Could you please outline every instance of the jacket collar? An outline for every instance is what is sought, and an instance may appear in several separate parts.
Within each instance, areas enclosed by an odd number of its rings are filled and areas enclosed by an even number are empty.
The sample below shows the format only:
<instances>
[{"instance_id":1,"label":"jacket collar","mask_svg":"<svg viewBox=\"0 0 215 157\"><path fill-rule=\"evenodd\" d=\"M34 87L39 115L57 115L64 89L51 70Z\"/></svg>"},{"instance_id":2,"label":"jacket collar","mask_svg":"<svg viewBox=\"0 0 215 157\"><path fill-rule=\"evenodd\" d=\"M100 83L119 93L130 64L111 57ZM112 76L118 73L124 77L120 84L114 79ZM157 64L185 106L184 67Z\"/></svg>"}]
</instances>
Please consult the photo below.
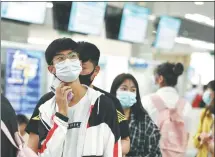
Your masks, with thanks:
<instances>
[{"instance_id":1,"label":"jacket collar","mask_svg":"<svg viewBox=\"0 0 215 157\"><path fill-rule=\"evenodd\" d=\"M47 101L39 107L40 117L44 121L45 121L51 128L53 124L52 117L58 110L58 107L56 103L56 98L55 96L53 97L49 100ZM102 93L91 88L86 86L87 88L87 96L88 96L91 103L89 104L91 105L87 107L94 106L96 101L102 94ZM99 106L98 107L99 109Z\"/></svg>"}]
</instances>

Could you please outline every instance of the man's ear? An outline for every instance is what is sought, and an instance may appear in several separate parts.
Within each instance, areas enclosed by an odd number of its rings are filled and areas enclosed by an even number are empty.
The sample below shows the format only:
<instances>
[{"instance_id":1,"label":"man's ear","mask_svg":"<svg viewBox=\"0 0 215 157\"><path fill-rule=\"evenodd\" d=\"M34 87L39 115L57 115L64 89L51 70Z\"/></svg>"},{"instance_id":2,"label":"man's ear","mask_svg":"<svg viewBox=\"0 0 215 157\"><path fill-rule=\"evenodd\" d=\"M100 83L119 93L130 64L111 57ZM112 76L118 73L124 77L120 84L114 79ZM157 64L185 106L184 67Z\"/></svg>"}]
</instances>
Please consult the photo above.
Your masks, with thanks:
<instances>
[{"instance_id":1,"label":"man's ear","mask_svg":"<svg viewBox=\"0 0 215 157\"><path fill-rule=\"evenodd\" d=\"M94 74L97 74L94 76L97 76L100 71L100 66L96 66L94 72Z\"/></svg>"},{"instance_id":2,"label":"man's ear","mask_svg":"<svg viewBox=\"0 0 215 157\"><path fill-rule=\"evenodd\" d=\"M91 75L91 80L94 80L95 78L98 74L100 70L100 66L96 66L94 70L94 72L92 76Z\"/></svg>"},{"instance_id":3,"label":"man's ear","mask_svg":"<svg viewBox=\"0 0 215 157\"><path fill-rule=\"evenodd\" d=\"M49 72L53 74L57 73L56 72L56 70L54 66L53 65L49 65L48 68Z\"/></svg>"}]
</instances>

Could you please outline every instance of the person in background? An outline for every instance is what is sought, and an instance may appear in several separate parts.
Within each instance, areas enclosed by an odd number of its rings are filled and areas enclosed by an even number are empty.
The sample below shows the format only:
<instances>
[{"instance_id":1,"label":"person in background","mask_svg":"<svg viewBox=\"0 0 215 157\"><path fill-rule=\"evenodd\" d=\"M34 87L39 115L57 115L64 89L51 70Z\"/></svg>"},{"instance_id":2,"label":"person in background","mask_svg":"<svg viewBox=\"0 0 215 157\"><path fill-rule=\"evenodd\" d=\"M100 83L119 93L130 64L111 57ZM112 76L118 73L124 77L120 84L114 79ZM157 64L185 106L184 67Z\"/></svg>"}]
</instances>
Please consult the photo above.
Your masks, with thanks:
<instances>
[{"instance_id":1,"label":"person in background","mask_svg":"<svg viewBox=\"0 0 215 157\"><path fill-rule=\"evenodd\" d=\"M194 137L194 144L198 151L197 157L214 157L214 121L215 107L214 109L215 103L215 82L214 80L210 82L209 82L205 91L203 95L203 100L207 106L206 107L201 114L200 120L197 133L196 134Z\"/></svg>"},{"instance_id":2,"label":"person in background","mask_svg":"<svg viewBox=\"0 0 215 157\"><path fill-rule=\"evenodd\" d=\"M117 97L119 100L121 104L125 114L126 118L129 122L131 145L130 152L125 156L130 157L136 157L134 156L143 157L161 157L161 152L159 147L160 135L159 129L151 119L148 114L144 109L141 102L140 98L139 87L137 82L135 78L130 74L119 74L114 80L112 84L110 93Z\"/></svg>"},{"instance_id":3,"label":"person in background","mask_svg":"<svg viewBox=\"0 0 215 157\"><path fill-rule=\"evenodd\" d=\"M184 96L187 101L188 101L191 105L193 101L197 94L198 94L199 90L197 85L196 84L192 84L192 85L191 89L187 89L189 90L185 93L185 96Z\"/></svg>"},{"instance_id":4,"label":"person in background","mask_svg":"<svg viewBox=\"0 0 215 157\"><path fill-rule=\"evenodd\" d=\"M20 134L27 143L28 139L28 133L27 135L25 130L27 125L29 121L29 119L24 115L20 114L16 116L18 117L17 118L19 129Z\"/></svg>"},{"instance_id":5,"label":"person in background","mask_svg":"<svg viewBox=\"0 0 215 157\"><path fill-rule=\"evenodd\" d=\"M120 127L120 132L122 147L122 151L123 155L127 154L129 152L130 146L129 132L128 123L125 117L123 110L119 101L116 97L105 91L104 91L101 89L92 85L92 83L95 78L98 74L100 70L100 68L98 64L99 63L100 53L99 49L93 44L88 42L79 42L76 50L79 55L79 58L82 62L82 69L83 69L79 77L79 79L81 83L91 87L92 88L102 93L108 97L113 101L116 108L117 109L118 119Z\"/></svg>"},{"instance_id":6,"label":"person in background","mask_svg":"<svg viewBox=\"0 0 215 157\"><path fill-rule=\"evenodd\" d=\"M175 143L175 147L169 144L170 147L166 147L164 143L166 143L165 138L162 138L160 145L163 157L170 156L165 154L172 154L172 156L182 155L183 157L186 152L186 148L188 143L189 133L191 130L190 126L191 122L191 118L189 115L192 108L190 104L180 97L178 93L175 88L177 84L178 77L183 73L184 68L181 63L174 64L166 62L167 63L160 64L155 70L155 82L158 87L157 92L143 97L142 102L143 106L149 114L152 119L157 125L160 128L162 137L167 136L172 143ZM181 136L180 142L179 140L173 138L169 138L168 132L171 128L171 130L173 137ZM184 125L180 125L181 121ZM183 152L180 154L176 153L178 152ZM174 118L174 121L170 120ZM178 126L176 127L170 127L172 126ZM167 130L162 130L165 128ZM174 124L170 123L173 122Z\"/></svg>"},{"instance_id":7,"label":"person in background","mask_svg":"<svg viewBox=\"0 0 215 157\"><path fill-rule=\"evenodd\" d=\"M4 122L10 133L13 137L14 139L14 133L18 131L18 127L16 115L14 110L12 106L8 100L5 96L1 94L1 120ZM1 131L1 157L15 157L17 153L17 148L14 147L2 130Z\"/></svg>"},{"instance_id":8,"label":"person in background","mask_svg":"<svg viewBox=\"0 0 215 157\"><path fill-rule=\"evenodd\" d=\"M101 93L85 85L81 85L79 79L80 72L82 71L81 62L77 53L73 51L73 47L78 43L69 38L60 38L53 41L47 48L45 52L46 61L48 65L49 72L52 73L56 81L52 83L56 83L52 91L55 95L39 106L39 122L38 126L39 146L39 157L83 157L92 156L115 157L122 156L119 127L116 110L112 100L105 96Z\"/></svg>"}]
</instances>

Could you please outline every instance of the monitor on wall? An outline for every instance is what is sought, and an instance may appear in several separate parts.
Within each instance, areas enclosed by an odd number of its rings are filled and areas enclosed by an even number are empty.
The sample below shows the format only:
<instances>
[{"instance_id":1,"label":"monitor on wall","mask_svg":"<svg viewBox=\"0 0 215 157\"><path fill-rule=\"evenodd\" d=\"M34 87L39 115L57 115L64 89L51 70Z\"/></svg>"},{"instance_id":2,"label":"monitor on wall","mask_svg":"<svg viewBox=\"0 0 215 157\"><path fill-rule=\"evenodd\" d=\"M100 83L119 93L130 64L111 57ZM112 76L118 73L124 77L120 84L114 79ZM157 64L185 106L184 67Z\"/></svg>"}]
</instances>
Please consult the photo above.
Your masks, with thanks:
<instances>
[{"instance_id":1,"label":"monitor on wall","mask_svg":"<svg viewBox=\"0 0 215 157\"><path fill-rule=\"evenodd\" d=\"M178 35L178 33L180 29L181 24L181 20L180 19L168 16L161 16L159 19L156 33L156 37L154 42L153 45L155 48L162 49L172 49L175 43L175 39Z\"/></svg>"},{"instance_id":2,"label":"monitor on wall","mask_svg":"<svg viewBox=\"0 0 215 157\"><path fill-rule=\"evenodd\" d=\"M1 17L4 19L12 20L17 21L28 23L39 24L43 24L45 19L46 9L46 2L1 2Z\"/></svg>"},{"instance_id":3,"label":"monitor on wall","mask_svg":"<svg viewBox=\"0 0 215 157\"><path fill-rule=\"evenodd\" d=\"M68 30L73 32L77 32L87 34L100 35L103 26L105 13L106 9L107 2L73 2L72 4L68 26Z\"/></svg>"},{"instance_id":4,"label":"monitor on wall","mask_svg":"<svg viewBox=\"0 0 215 157\"><path fill-rule=\"evenodd\" d=\"M149 9L135 4L131 4L127 3L124 7L123 10L120 27L118 38L120 40L136 43L143 43L146 36L147 31L148 19L150 12L150 10Z\"/></svg>"}]
</instances>

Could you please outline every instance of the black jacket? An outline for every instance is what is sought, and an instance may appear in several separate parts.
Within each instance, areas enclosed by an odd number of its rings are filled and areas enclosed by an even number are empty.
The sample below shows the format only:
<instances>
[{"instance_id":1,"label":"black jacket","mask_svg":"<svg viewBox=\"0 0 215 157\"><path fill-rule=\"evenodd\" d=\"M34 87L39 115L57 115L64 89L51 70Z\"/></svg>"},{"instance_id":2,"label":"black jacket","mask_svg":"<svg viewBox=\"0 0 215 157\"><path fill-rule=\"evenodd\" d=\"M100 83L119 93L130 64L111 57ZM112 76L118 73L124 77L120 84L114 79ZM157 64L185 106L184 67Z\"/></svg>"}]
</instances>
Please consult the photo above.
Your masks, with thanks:
<instances>
[{"instance_id":1,"label":"black jacket","mask_svg":"<svg viewBox=\"0 0 215 157\"><path fill-rule=\"evenodd\" d=\"M18 131L18 127L17 120L15 112L7 98L5 98L1 93L1 119L5 124L10 132L13 138L14 138L14 133ZM16 157L17 150L10 142L3 132L2 130L1 133L1 157Z\"/></svg>"}]
</instances>

